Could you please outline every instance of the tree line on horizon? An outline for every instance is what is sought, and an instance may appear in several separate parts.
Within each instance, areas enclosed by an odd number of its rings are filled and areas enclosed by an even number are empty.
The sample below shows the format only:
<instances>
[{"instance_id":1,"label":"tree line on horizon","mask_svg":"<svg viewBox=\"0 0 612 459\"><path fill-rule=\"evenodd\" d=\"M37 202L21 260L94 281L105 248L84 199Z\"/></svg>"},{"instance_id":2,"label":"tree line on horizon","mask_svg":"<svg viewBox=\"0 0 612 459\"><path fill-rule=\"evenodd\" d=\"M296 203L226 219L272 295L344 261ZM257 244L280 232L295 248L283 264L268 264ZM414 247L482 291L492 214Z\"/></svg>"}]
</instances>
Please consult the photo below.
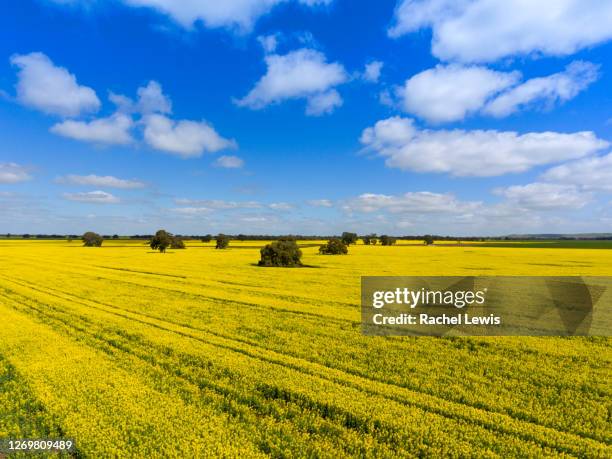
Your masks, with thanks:
<instances>
[{"instance_id":1,"label":"tree line on horizon","mask_svg":"<svg viewBox=\"0 0 612 459\"><path fill-rule=\"evenodd\" d=\"M275 241L268 244L260 250L261 258L258 265L268 267L298 267L303 266L301 261L302 253L294 237L281 237ZM333 237L319 247L319 255L348 255L348 246L357 243L359 236L352 232L343 232L340 237ZM168 248L175 249L185 249L184 237L173 234L161 228L148 241L149 248L164 254ZM386 246L395 245L397 238L386 235L369 234L361 237L364 245L375 245L380 241L381 245ZM96 232L88 231L81 236L84 247L101 247L105 238ZM223 234L218 234L215 238L216 244L215 249L226 249L230 243L230 236ZM211 234L200 237L201 242L208 243L214 238ZM432 236L426 235L423 240L426 245L433 244L434 240Z\"/></svg>"},{"instance_id":2,"label":"tree line on horizon","mask_svg":"<svg viewBox=\"0 0 612 459\"><path fill-rule=\"evenodd\" d=\"M301 235L297 234L277 235L268 234L262 235L229 234L225 235L232 240L242 241L280 240L278 239L289 238L297 241L322 240L327 240L333 238L343 238L345 233L341 235ZM537 240L540 238L518 238L507 236L494 237L466 236L438 235L433 234L431 235L419 235L385 236L397 240L408 240L423 241L425 237L429 236L435 240L444 241L454 241L458 240L469 241L524 240ZM20 234L8 233L0 234L0 238L15 239L47 239L62 240L67 239L74 240L82 238L82 235L72 234L50 234L42 233L36 234L24 233ZM113 235L104 234L99 236L104 240L116 240L120 239L137 240L150 240L155 234ZM187 235L177 234L174 236L186 240L201 240L204 242L209 242L216 237L210 234L202 235ZM370 240L372 244L375 244L374 239L378 239L378 243L385 235L368 234L363 236L354 236L362 239L367 246L366 240ZM558 240L575 240L581 238L563 237ZM599 240L612 240L612 236L607 237L600 237ZM355 235L358 233L347 233L346 234Z\"/></svg>"}]
</instances>

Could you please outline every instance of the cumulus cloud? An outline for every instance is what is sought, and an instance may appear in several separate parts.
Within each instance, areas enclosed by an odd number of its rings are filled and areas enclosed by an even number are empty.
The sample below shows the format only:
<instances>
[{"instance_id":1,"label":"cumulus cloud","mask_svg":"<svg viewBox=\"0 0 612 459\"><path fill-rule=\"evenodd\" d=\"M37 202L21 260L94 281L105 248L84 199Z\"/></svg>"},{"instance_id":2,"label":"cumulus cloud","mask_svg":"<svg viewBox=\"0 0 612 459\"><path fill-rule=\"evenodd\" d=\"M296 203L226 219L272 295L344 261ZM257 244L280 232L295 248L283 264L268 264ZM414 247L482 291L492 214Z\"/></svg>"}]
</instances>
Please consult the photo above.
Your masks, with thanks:
<instances>
[{"instance_id":1,"label":"cumulus cloud","mask_svg":"<svg viewBox=\"0 0 612 459\"><path fill-rule=\"evenodd\" d=\"M520 76L519 72L500 72L477 66L464 66L453 64L448 66L439 65L434 68L426 70L415 75L406 81L404 87L398 90L404 110L432 122L447 122L461 120L468 114L478 111L492 95L516 83Z\"/></svg>"},{"instance_id":2,"label":"cumulus cloud","mask_svg":"<svg viewBox=\"0 0 612 459\"><path fill-rule=\"evenodd\" d=\"M86 121L66 120L54 125L49 129L52 133L77 140L103 144L110 144L121 145L131 143L133 140L130 131L134 124L132 118L122 113L117 113L108 117L95 119L91 121Z\"/></svg>"},{"instance_id":3,"label":"cumulus cloud","mask_svg":"<svg viewBox=\"0 0 612 459\"><path fill-rule=\"evenodd\" d=\"M86 113L96 112L100 107L100 102L94 90L88 87L79 85L75 76L66 69L55 65L44 53L34 52L29 54L21 55L17 54L12 56L10 60L11 64L19 68L18 75L18 81L16 85L17 99L21 104L41 111L45 113L69 117L77 116Z\"/></svg>"},{"instance_id":4,"label":"cumulus cloud","mask_svg":"<svg viewBox=\"0 0 612 459\"><path fill-rule=\"evenodd\" d=\"M132 6L153 8L161 13L169 16L183 26L188 28L200 21L207 27L214 28L224 27L234 29L243 33L251 30L257 19L271 11L273 7L288 0L234 0L216 1L212 0L190 1L162 0L122 0L127 4ZM301 4L312 7L312 6L329 4L333 0L296 0Z\"/></svg>"},{"instance_id":5,"label":"cumulus cloud","mask_svg":"<svg viewBox=\"0 0 612 459\"><path fill-rule=\"evenodd\" d=\"M558 163L566 160L577 159L596 152L608 146L608 142L598 138L591 130L572 133L546 132L534 132L523 134L511 131L483 130L421 130L415 127L412 119L397 117L392 117L381 121L363 131L360 140L364 146L385 158L387 166L411 171L422 172L447 173L457 176L494 176L510 173L522 172L539 165Z\"/></svg>"},{"instance_id":6,"label":"cumulus cloud","mask_svg":"<svg viewBox=\"0 0 612 459\"><path fill-rule=\"evenodd\" d=\"M114 103L117 107L118 112L130 114L135 113L146 115L155 113L168 114L172 113L172 103L170 97L164 94L160 83L154 80L150 80L145 86L137 88L137 100L135 101L125 95L113 93L109 93L109 100Z\"/></svg>"},{"instance_id":7,"label":"cumulus cloud","mask_svg":"<svg viewBox=\"0 0 612 459\"><path fill-rule=\"evenodd\" d=\"M472 212L481 207L483 203L474 201L461 201L451 194L442 194L423 191L424 192L409 192L402 195L390 195L367 193L361 195L347 202L343 205L343 209L347 211L369 213L383 211L389 212L394 214L417 213L461 213Z\"/></svg>"},{"instance_id":8,"label":"cumulus cloud","mask_svg":"<svg viewBox=\"0 0 612 459\"><path fill-rule=\"evenodd\" d=\"M484 112L497 117L503 117L515 112L526 106L540 103L550 107L558 103L562 103L573 98L598 78L598 66L588 62L576 61L568 65L564 71L545 77L533 78L510 90L498 96L485 107Z\"/></svg>"},{"instance_id":9,"label":"cumulus cloud","mask_svg":"<svg viewBox=\"0 0 612 459\"><path fill-rule=\"evenodd\" d=\"M240 158L236 156L228 155L225 155L218 157L214 164L218 167L234 169L238 168L242 168L244 165L244 161Z\"/></svg>"},{"instance_id":10,"label":"cumulus cloud","mask_svg":"<svg viewBox=\"0 0 612 459\"><path fill-rule=\"evenodd\" d=\"M70 174L56 179L56 183L66 184L86 186L107 187L123 189L136 189L146 187L143 182L136 180L130 180L122 179L112 176L100 176L91 174L89 175L76 175Z\"/></svg>"},{"instance_id":11,"label":"cumulus cloud","mask_svg":"<svg viewBox=\"0 0 612 459\"><path fill-rule=\"evenodd\" d=\"M71 193L64 193L63 196L67 200L80 202L102 204L111 204L120 202L119 198L109 193L102 191L96 191L87 192Z\"/></svg>"},{"instance_id":12,"label":"cumulus cloud","mask_svg":"<svg viewBox=\"0 0 612 459\"><path fill-rule=\"evenodd\" d=\"M461 120L469 115L477 113L499 117L507 116L516 111L538 105L547 108L570 100L587 87L598 78L598 66L588 62L576 61L566 67L564 71L543 77L533 78L521 83L521 75L518 71L508 72L495 71L481 66L468 66L456 64L440 65L417 74L408 79L396 92L403 110L433 123L449 122Z\"/></svg>"},{"instance_id":13,"label":"cumulus cloud","mask_svg":"<svg viewBox=\"0 0 612 459\"><path fill-rule=\"evenodd\" d=\"M335 108L339 107L344 103L340 95L337 91L332 89L332 90L314 95L308 98L306 110L306 114L312 116L318 116L331 113L333 112Z\"/></svg>"},{"instance_id":14,"label":"cumulus cloud","mask_svg":"<svg viewBox=\"0 0 612 459\"><path fill-rule=\"evenodd\" d=\"M283 211L293 210L294 206L288 203L284 202L275 202L277 203L272 203L268 205L268 207L274 210Z\"/></svg>"},{"instance_id":15,"label":"cumulus cloud","mask_svg":"<svg viewBox=\"0 0 612 459\"><path fill-rule=\"evenodd\" d=\"M125 129L126 135L122 139L128 142L127 128L133 125L133 114L141 115L138 124L144 127L144 141L155 149L178 155L184 158L198 157L207 152L215 152L225 149L238 147L234 140L224 138L206 121L175 120L165 115L172 113L172 103L169 97L163 93L162 86L156 81L150 80L147 85L137 89L138 98L134 101L125 95L110 93L109 98L117 107L117 113L107 120L115 122L114 126L118 129L121 127ZM87 127L101 122L95 119L90 123L79 123L73 122L67 123L71 129L68 136L74 137ZM224 167L238 167L236 166L223 166L223 164L231 164L231 160L220 159L219 166ZM123 137L117 135L109 137L118 139L116 143L126 143L118 141ZM54 127L53 132L62 133L62 129ZM235 158L233 163L237 164L235 156L226 158Z\"/></svg>"},{"instance_id":16,"label":"cumulus cloud","mask_svg":"<svg viewBox=\"0 0 612 459\"><path fill-rule=\"evenodd\" d=\"M586 190L592 190L612 192L612 153L607 155L588 158L570 162L551 168L542 175L541 179L545 181L578 186Z\"/></svg>"},{"instance_id":17,"label":"cumulus cloud","mask_svg":"<svg viewBox=\"0 0 612 459\"><path fill-rule=\"evenodd\" d=\"M581 49L612 39L612 3L598 0L566 0L555 2L520 0L495 1L489 0L402 0L395 12L394 23L389 32L390 37L396 37L425 28L431 28L433 32L432 45L432 54L442 60L468 62L491 62L507 56L540 54L558 56L570 55Z\"/></svg>"},{"instance_id":18,"label":"cumulus cloud","mask_svg":"<svg viewBox=\"0 0 612 459\"><path fill-rule=\"evenodd\" d=\"M236 148L237 144L234 140L224 138L217 133L211 125L204 121L199 122L187 120L175 121L163 115L157 114L145 116L144 123L144 139L153 148L175 154L185 158L198 157L207 152L215 152L230 148Z\"/></svg>"},{"instance_id":19,"label":"cumulus cloud","mask_svg":"<svg viewBox=\"0 0 612 459\"><path fill-rule=\"evenodd\" d=\"M268 105L278 103L290 99L304 99L308 101L307 113L314 115L328 113L341 104L342 100L339 95L333 88L347 81L348 76L343 66L338 63L328 63L324 55L319 51L303 48L284 55L272 54L265 57L267 68L266 74L257 82L252 90L243 98L235 102L240 106L244 106L254 109L260 109Z\"/></svg>"},{"instance_id":20,"label":"cumulus cloud","mask_svg":"<svg viewBox=\"0 0 612 459\"><path fill-rule=\"evenodd\" d=\"M372 83L378 82L384 64L380 61L373 61L365 65L363 75L363 79L369 82L374 82Z\"/></svg>"},{"instance_id":21,"label":"cumulus cloud","mask_svg":"<svg viewBox=\"0 0 612 459\"><path fill-rule=\"evenodd\" d=\"M13 184L26 181L32 179L26 168L15 163L10 163L0 163L0 184Z\"/></svg>"},{"instance_id":22,"label":"cumulus cloud","mask_svg":"<svg viewBox=\"0 0 612 459\"><path fill-rule=\"evenodd\" d=\"M208 214L212 212L213 210L209 208L205 207L180 207L171 209L172 212L186 216L195 216Z\"/></svg>"},{"instance_id":23,"label":"cumulus cloud","mask_svg":"<svg viewBox=\"0 0 612 459\"><path fill-rule=\"evenodd\" d=\"M519 185L496 189L495 193L504 197L511 203L527 209L540 210L577 209L584 207L593 198L590 193L581 191L576 186L570 185L535 182L525 185Z\"/></svg>"},{"instance_id":24,"label":"cumulus cloud","mask_svg":"<svg viewBox=\"0 0 612 459\"><path fill-rule=\"evenodd\" d=\"M148 86L138 88L137 93L138 94L137 111L142 114L157 113L167 114L172 112L172 105L169 97L163 94L161 86L158 82L152 80L146 85Z\"/></svg>"},{"instance_id":25,"label":"cumulus cloud","mask_svg":"<svg viewBox=\"0 0 612 459\"><path fill-rule=\"evenodd\" d=\"M203 208L203 207L211 209L220 210L247 209L257 209L262 207L261 203L254 201L244 201L240 202L236 201L214 200L210 200L206 199L202 200L180 198L175 200L175 204L183 206L189 206Z\"/></svg>"},{"instance_id":26,"label":"cumulus cloud","mask_svg":"<svg viewBox=\"0 0 612 459\"><path fill-rule=\"evenodd\" d=\"M273 53L276 49L278 44L278 40L276 34L271 34L273 35L259 36L257 38L265 53L270 54L268 53Z\"/></svg>"},{"instance_id":27,"label":"cumulus cloud","mask_svg":"<svg viewBox=\"0 0 612 459\"><path fill-rule=\"evenodd\" d=\"M317 200L309 200L308 199L307 204L314 207L325 207L330 208L328 207L333 207L333 203L331 200L325 199L319 199Z\"/></svg>"}]
</instances>

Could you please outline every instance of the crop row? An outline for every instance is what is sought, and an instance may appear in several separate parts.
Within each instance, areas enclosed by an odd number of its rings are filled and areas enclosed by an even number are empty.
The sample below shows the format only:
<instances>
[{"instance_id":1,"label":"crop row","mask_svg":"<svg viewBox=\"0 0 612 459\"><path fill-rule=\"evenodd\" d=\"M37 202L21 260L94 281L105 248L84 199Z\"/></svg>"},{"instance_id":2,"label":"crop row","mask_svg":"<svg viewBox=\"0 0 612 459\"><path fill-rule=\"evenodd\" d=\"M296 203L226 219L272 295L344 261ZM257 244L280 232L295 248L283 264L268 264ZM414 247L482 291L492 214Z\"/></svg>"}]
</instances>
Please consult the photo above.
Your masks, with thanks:
<instances>
[{"instance_id":1,"label":"crop row","mask_svg":"<svg viewBox=\"0 0 612 459\"><path fill-rule=\"evenodd\" d=\"M238 391L221 394L233 401L246 400L246 406L269 406L271 400L288 404L294 412L305 411L307 415L333 421L343 429L350 428L361 436L369 435L397 454L402 444L410 443L410 450L416 452L414 442L418 438L426 454L441 454L447 452L473 449L477 446L484 451L516 455L533 455L536 451L580 454L602 452L604 445L510 419L471 409L438 400L429 400L421 395L359 379L319 368L295 368L295 362L278 355L233 347L217 339L196 340L185 330L181 336L174 330L162 328L97 309L61 303L52 308L53 298L41 296L40 302L18 295L13 305L30 314L34 311L38 320L44 320L56 330L99 350L102 344L122 351L112 355L132 372L142 371L143 380L152 380L147 365L164 369L168 379L157 385L165 388L176 386L176 372L190 376L189 383L209 389L212 380L216 386L224 383L218 372L227 372L226 391ZM215 368L213 376L206 373L208 368ZM130 337L126 339L124 330L130 330ZM372 412L373 407L381 408L381 412ZM312 431L313 423L307 424L308 431ZM294 414L290 417L293 426L301 424L293 422ZM257 403L249 402L258 396Z\"/></svg>"}]
</instances>

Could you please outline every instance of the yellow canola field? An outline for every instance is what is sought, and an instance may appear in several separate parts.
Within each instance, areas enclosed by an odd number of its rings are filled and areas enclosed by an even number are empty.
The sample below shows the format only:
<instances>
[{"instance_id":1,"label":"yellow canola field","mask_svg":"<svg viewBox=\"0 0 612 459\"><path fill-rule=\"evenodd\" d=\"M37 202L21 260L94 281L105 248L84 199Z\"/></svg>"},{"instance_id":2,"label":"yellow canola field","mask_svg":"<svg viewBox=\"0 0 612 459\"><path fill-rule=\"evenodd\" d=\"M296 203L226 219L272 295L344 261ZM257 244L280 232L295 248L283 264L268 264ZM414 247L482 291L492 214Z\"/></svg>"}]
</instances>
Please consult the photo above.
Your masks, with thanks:
<instances>
[{"instance_id":1,"label":"yellow canola field","mask_svg":"<svg viewBox=\"0 0 612 459\"><path fill-rule=\"evenodd\" d=\"M612 250L481 247L468 244L429 247L406 244L391 247L352 245L348 256L320 256L317 242L302 241L305 269L257 268L261 242L232 242L228 250L215 250L213 245L187 240L187 249L154 254L142 241L106 241L101 248L83 248L79 242L2 240L0 252L0 439L30 437L73 438L83 457L357 457L398 457L437 456L518 457L559 456L611 457L612 338L389 338L360 335L360 275L612 275Z\"/></svg>"}]
</instances>

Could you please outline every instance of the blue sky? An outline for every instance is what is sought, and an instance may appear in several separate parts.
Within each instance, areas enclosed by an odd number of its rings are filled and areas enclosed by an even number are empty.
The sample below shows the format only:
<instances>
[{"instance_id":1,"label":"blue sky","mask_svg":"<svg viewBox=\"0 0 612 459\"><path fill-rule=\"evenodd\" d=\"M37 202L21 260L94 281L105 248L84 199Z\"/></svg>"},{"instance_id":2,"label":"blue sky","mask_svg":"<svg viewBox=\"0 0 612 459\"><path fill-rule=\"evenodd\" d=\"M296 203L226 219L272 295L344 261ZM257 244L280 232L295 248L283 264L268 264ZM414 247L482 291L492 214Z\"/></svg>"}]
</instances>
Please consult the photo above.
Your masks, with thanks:
<instances>
[{"instance_id":1,"label":"blue sky","mask_svg":"<svg viewBox=\"0 0 612 459\"><path fill-rule=\"evenodd\" d=\"M0 232L117 233L150 233L161 227L177 233L279 233L330 234L350 229L359 233L489 235L531 232L609 232L611 227L612 160L609 143L612 139L612 69L612 5L598 1L453 1L243 0L175 2L169 0L63 1L24 0L5 5L0 28Z\"/></svg>"}]
</instances>

